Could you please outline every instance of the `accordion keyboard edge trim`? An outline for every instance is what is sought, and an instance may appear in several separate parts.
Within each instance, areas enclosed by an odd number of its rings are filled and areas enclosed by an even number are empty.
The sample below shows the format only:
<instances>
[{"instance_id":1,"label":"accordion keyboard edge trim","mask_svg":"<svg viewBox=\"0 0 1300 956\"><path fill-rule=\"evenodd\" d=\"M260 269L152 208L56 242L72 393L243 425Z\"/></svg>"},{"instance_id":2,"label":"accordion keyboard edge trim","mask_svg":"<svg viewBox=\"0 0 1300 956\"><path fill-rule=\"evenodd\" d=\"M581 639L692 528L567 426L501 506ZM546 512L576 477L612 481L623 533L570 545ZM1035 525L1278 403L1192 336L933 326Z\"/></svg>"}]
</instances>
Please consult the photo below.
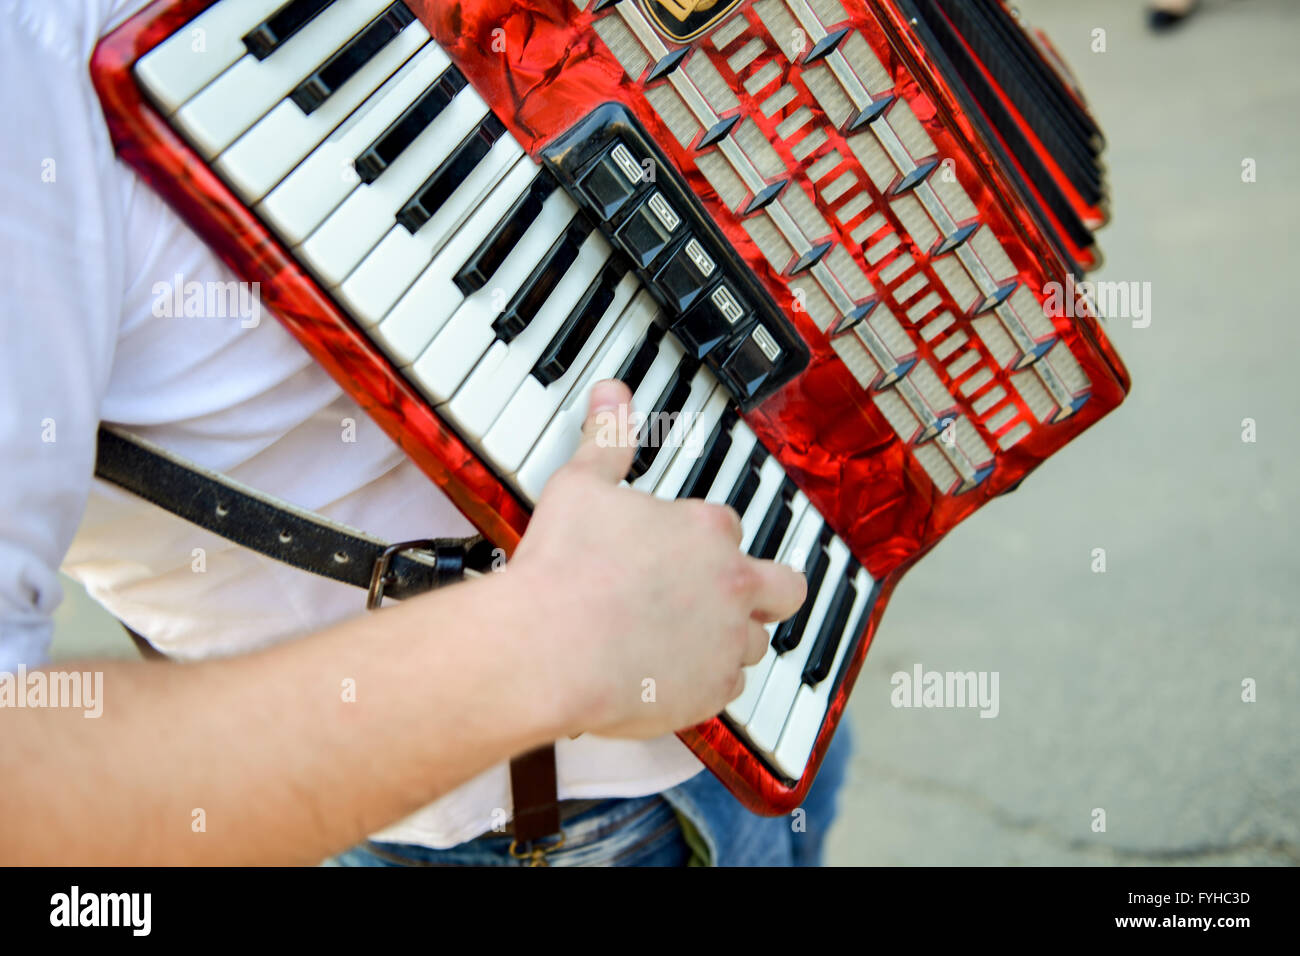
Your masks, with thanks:
<instances>
[{"instance_id":1,"label":"accordion keyboard edge trim","mask_svg":"<svg viewBox=\"0 0 1300 956\"><path fill-rule=\"evenodd\" d=\"M1067 348L1088 379L1088 401L995 454L996 468L982 483L956 494L940 489L829 343L831 327L819 327L808 313L787 309L787 317L814 352L805 373L743 417L878 583L869 622L846 660L802 778L789 782L772 771L720 717L678 735L749 809L767 815L786 813L800 805L814 778L892 592L902 574L959 522L992 497L1013 490L1038 463L1121 403L1129 387L1128 373L1094 317L1056 321L1051 340ZM209 7L215 0L156 0L101 41L91 59L91 73L116 151L245 281L260 282L265 306L487 537L511 551L527 526L528 510L432 407L145 97L132 70L138 60ZM544 147L603 102L618 101L633 111L679 168L708 212L776 301L790 301L792 285L770 262L700 170L691 149L675 136L591 25L599 18L640 12L630 0L617 4L592 0L585 11L565 0L533 0L523 9L508 0L467 3L408 0L408 5L529 154L537 158ZM1001 197L1015 192L962 107L936 77L934 65L907 35L905 16L891 0L843 0L853 28L888 67L897 100L908 105L939 154L951 161L983 224L1017 240L1006 250L1018 274L1065 280L1063 259L1027 208L1014 208ZM679 49L706 52L716 74L762 26L748 1L718 27ZM921 265L902 271L893 291L924 270L940 293L929 250L917 249L894 211L885 210L902 249L876 262L871 277L909 253ZM722 52L709 39L742 14L748 25ZM831 215L812 182L795 184L825 217ZM760 133L775 141L771 129L794 113L789 107L765 118ZM758 98L742 92L739 116L756 119ZM509 56L493 51L494 29L503 31ZM888 205L882 190L865 181L875 205ZM906 309L872 283L900 318ZM917 343L922 355L939 364L928 341ZM1016 398L1020 417L1029 420L1029 403ZM729 71L730 85L745 82ZM753 78L757 63L741 70ZM782 76L800 71L788 63Z\"/></svg>"}]
</instances>

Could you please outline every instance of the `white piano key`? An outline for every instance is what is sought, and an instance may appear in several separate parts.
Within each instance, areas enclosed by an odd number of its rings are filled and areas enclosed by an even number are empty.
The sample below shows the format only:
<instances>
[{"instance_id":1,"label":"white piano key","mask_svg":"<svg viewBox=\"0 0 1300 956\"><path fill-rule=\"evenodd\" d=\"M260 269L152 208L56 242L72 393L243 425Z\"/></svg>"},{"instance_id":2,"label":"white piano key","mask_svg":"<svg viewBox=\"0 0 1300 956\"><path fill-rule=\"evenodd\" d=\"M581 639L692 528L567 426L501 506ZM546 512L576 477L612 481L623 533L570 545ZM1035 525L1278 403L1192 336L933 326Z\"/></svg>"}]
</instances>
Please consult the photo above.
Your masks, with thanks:
<instances>
[{"instance_id":1,"label":"white piano key","mask_svg":"<svg viewBox=\"0 0 1300 956\"><path fill-rule=\"evenodd\" d=\"M361 322L370 323L379 322L411 284L430 263L436 253L477 206L484 196L495 187L524 156L523 150L511 136L505 135L498 139L483 159L446 200L431 219L413 235L402 225L390 223L392 228L338 288L338 297Z\"/></svg>"},{"instance_id":2,"label":"white piano key","mask_svg":"<svg viewBox=\"0 0 1300 956\"><path fill-rule=\"evenodd\" d=\"M572 457L579 444L591 387L598 381L612 377L631 353L640 346L653 319L658 313L658 307L648 292L643 289L631 302L595 360L586 370L518 472L513 476L515 485L528 500L535 502L552 474Z\"/></svg>"},{"instance_id":3,"label":"white piano key","mask_svg":"<svg viewBox=\"0 0 1300 956\"><path fill-rule=\"evenodd\" d=\"M393 1L391 0L343 0L328 7L264 61L247 54L176 111L174 121L206 159L212 159L292 92L293 88L321 65Z\"/></svg>"},{"instance_id":4,"label":"white piano key","mask_svg":"<svg viewBox=\"0 0 1300 956\"><path fill-rule=\"evenodd\" d=\"M465 248L461 232L438 257L380 327L381 334L391 343L397 329L407 326L407 316L430 309L446 310L451 317L422 340L411 369L411 378L435 405L448 400L496 340L492 325L508 302L572 220L578 208L562 189L556 189L543 205L541 213L502 262L491 282L466 298L453 279L478 246L478 242ZM528 161L522 180L518 168L507 177L509 198L491 226L505 219L511 204L531 185L537 167ZM394 355L406 355L406 345ZM479 241L491 230L483 229ZM410 293L419 293L413 304Z\"/></svg>"},{"instance_id":5,"label":"white piano key","mask_svg":"<svg viewBox=\"0 0 1300 956\"><path fill-rule=\"evenodd\" d=\"M759 528L771 507L784 480L785 474L775 457L770 456L764 460L759 472L759 484L749 505L741 516L743 536L741 550L748 551Z\"/></svg>"},{"instance_id":6,"label":"white piano key","mask_svg":"<svg viewBox=\"0 0 1300 956\"><path fill-rule=\"evenodd\" d=\"M613 299L563 375L550 385L544 385L530 374L522 383L483 440L481 449L501 473L510 474L516 472L599 348L611 331L633 295L641 287L636 273L628 272L616 287Z\"/></svg>"},{"instance_id":7,"label":"white piano key","mask_svg":"<svg viewBox=\"0 0 1300 956\"><path fill-rule=\"evenodd\" d=\"M770 640L763 657L757 664L744 668L745 686L740 696L726 705L724 712L734 724L742 727L750 721L767 679L777 658L776 650L769 644L777 625L769 624L766 628Z\"/></svg>"},{"instance_id":8,"label":"white piano key","mask_svg":"<svg viewBox=\"0 0 1300 956\"><path fill-rule=\"evenodd\" d=\"M726 389L716 384L716 380L701 409L698 418L682 447L678 449L655 485L654 493L658 498L675 499L696 464L705 444L730 404L730 396Z\"/></svg>"},{"instance_id":9,"label":"white piano key","mask_svg":"<svg viewBox=\"0 0 1300 956\"><path fill-rule=\"evenodd\" d=\"M844 632L841 636L830 672L826 678L815 687L804 684L800 686L792 709L772 758L778 769L793 779L801 777L805 770L830 702L831 691L843 666L846 655L857 634L853 632L870 598L873 582L865 570L859 570L855 580L857 595Z\"/></svg>"},{"instance_id":10,"label":"white piano key","mask_svg":"<svg viewBox=\"0 0 1300 956\"><path fill-rule=\"evenodd\" d=\"M833 538L828 546L829 560L825 576L814 603L798 646L776 658L768 675L752 716L745 726L745 733L756 747L770 754L775 750L802 683L802 673L811 648L850 556L841 539Z\"/></svg>"},{"instance_id":11,"label":"white piano key","mask_svg":"<svg viewBox=\"0 0 1300 956\"><path fill-rule=\"evenodd\" d=\"M429 89L450 65L449 59L436 43L427 43L411 59L350 117L331 134L258 204L257 211L288 245L295 246L305 240L360 183L353 166L355 160L407 108Z\"/></svg>"},{"instance_id":12,"label":"white piano key","mask_svg":"<svg viewBox=\"0 0 1300 956\"><path fill-rule=\"evenodd\" d=\"M458 426L462 434L476 442L486 434L510 398L529 373L572 309L609 259L612 249L598 230L593 230L579 250L576 258L527 327L508 343L496 340L483 359L473 369L451 399L439 410Z\"/></svg>"},{"instance_id":13,"label":"white piano key","mask_svg":"<svg viewBox=\"0 0 1300 956\"><path fill-rule=\"evenodd\" d=\"M396 214L437 167L477 126L487 113L487 106L472 88L466 87L373 183L359 185L298 249L299 256L326 286L333 287L342 282L370 252L396 222Z\"/></svg>"},{"instance_id":14,"label":"white piano key","mask_svg":"<svg viewBox=\"0 0 1300 956\"><path fill-rule=\"evenodd\" d=\"M724 505L740 479L757 442L756 437L743 420L738 420L732 430L732 444L726 453L713 482L705 497L707 501Z\"/></svg>"},{"instance_id":15,"label":"white piano key","mask_svg":"<svg viewBox=\"0 0 1300 956\"><path fill-rule=\"evenodd\" d=\"M385 46L316 111L306 115L292 100L282 100L217 158L213 166L247 204L258 202L388 79L430 38L427 32L417 20L407 26L394 40Z\"/></svg>"},{"instance_id":16,"label":"white piano key","mask_svg":"<svg viewBox=\"0 0 1300 956\"><path fill-rule=\"evenodd\" d=\"M738 726L742 727L750 721L768 676L777 657L775 649L771 646L770 641L775 632L777 624L768 624L769 643L764 656L760 662L744 669L746 684L742 694L726 706L725 713ZM792 516L777 552L777 560L782 563L793 565L796 557L794 541L802 535L811 535L814 542L816 532L822 522L814 511L810 531L804 528L805 516L812 510L806 496L801 492L796 492L791 501ZM802 558L798 563L802 566Z\"/></svg>"},{"instance_id":17,"label":"white piano key","mask_svg":"<svg viewBox=\"0 0 1300 956\"><path fill-rule=\"evenodd\" d=\"M371 328L368 334L401 367L409 366L418 359L432 340L466 299L453 281L455 274L486 236L507 214L514 201L532 180L536 170L524 162L515 166L501 183L485 198L444 246L429 266L378 325Z\"/></svg>"},{"instance_id":18,"label":"white piano key","mask_svg":"<svg viewBox=\"0 0 1300 956\"><path fill-rule=\"evenodd\" d=\"M286 0L243 0L239 3L218 3L182 27L139 60L134 67L135 75L164 113L172 113L248 53L241 37L261 23Z\"/></svg>"},{"instance_id":19,"label":"white piano key","mask_svg":"<svg viewBox=\"0 0 1300 956\"><path fill-rule=\"evenodd\" d=\"M697 434L705 404L718 386L717 380L706 366L700 366L691 377L690 391L676 420L671 423L656 426L661 445L653 463L641 477L632 482L632 487L651 493L656 493L660 480L675 458L681 453L691 457L689 449L698 447L708 436L708 432ZM710 432L716 422L715 418L708 426Z\"/></svg>"}]
</instances>

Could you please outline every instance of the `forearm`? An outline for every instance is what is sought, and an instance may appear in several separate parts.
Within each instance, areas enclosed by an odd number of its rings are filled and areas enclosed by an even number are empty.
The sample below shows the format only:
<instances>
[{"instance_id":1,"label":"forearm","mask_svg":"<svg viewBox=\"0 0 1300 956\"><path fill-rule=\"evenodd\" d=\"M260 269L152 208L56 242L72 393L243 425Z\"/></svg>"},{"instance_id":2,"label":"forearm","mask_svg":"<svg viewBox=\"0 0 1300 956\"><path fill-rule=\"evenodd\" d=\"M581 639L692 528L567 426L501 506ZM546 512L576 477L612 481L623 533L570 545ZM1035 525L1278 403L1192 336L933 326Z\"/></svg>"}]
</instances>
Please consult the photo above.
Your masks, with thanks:
<instances>
[{"instance_id":1,"label":"forearm","mask_svg":"<svg viewBox=\"0 0 1300 956\"><path fill-rule=\"evenodd\" d=\"M240 658L189 665L135 662L69 665L64 669L103 670L103 713L94 720L73 709L0 709L0 779L4 780L0 857L5 863L158 863L315 862L415 810L501 760L571 731L565 702L542 671L545 662L529 660L536 628L508 575L494 575L348 622L323 633Z\"/></svg>"}]
</instances>

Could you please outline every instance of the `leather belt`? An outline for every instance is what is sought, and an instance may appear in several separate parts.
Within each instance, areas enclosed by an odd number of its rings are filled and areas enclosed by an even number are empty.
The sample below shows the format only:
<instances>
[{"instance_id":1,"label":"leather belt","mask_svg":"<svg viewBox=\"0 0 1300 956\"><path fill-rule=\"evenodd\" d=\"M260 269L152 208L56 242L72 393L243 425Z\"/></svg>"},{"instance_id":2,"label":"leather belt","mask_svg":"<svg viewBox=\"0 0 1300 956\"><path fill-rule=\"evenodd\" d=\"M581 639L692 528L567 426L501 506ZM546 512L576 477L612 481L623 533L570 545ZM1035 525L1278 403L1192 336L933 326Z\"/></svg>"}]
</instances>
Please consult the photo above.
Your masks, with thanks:
<instances>
[{"instance_id":1,"label":"leather belt","mask_svg":"<svg viewBox=\"0 0 1300 956\"><path fill-rule=\"evenodd\" d=\"M319 576L367 589L367 609L377 608L385 597L401 600L462 579L466 571L485 572L493 566L497 554L490 542L480 536L462 539L427 539L391 544L259 492L218 473L198 466L134 435L100 425L96 475L204 529L265 556ZM547 745L510 761L512 798L515 810L511 855L544 866L546 853L563 844L553 745ZM148 642L127 628L139 647ZM542 842L559 834L558 842Z\"/></svg>"}]
</instances>

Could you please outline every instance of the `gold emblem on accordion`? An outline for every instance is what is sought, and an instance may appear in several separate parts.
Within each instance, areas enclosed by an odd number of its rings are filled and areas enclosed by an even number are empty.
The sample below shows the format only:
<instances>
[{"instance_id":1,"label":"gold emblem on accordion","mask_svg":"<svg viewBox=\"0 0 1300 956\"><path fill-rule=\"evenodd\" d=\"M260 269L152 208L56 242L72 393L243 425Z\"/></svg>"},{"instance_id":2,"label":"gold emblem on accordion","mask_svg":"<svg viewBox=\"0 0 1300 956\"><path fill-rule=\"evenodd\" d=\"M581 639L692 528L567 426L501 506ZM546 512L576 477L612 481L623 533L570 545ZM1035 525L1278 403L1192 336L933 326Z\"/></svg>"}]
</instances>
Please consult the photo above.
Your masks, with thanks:
<instances>
[{"instance_id":1,"label":"gold emblem on accordion","mask_svg":"<svg viewBox=\"0 0 1300 956\"><path fill-rule=\"evenodd\" d=\"M699 36L717 24L739 5L743 0L640 0L653 24L668 38L677 42L685 42Z\"/></svg>"}]
</instances>

